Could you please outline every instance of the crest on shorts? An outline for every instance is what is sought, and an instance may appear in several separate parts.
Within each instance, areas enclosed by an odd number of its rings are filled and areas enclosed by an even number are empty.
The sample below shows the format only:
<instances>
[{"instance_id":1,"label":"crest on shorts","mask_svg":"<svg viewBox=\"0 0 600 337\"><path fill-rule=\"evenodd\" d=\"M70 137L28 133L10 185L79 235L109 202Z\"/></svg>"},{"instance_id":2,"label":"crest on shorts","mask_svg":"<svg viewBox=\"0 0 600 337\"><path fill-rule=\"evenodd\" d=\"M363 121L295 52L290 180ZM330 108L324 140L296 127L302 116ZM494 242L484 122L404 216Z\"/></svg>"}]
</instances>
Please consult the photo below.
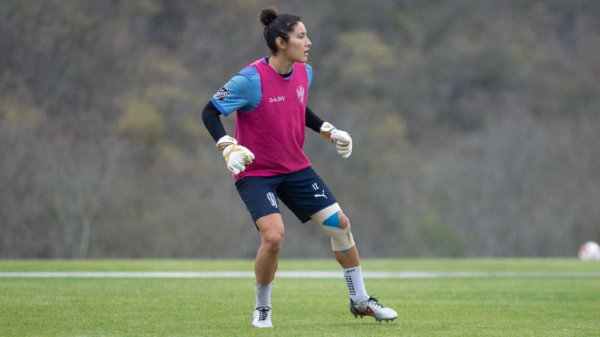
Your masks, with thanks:
<instances>
[{"instance_id":1,"label":"crest on shorts","mask_svg":"<svg viewBox=\"0 0 600 337\"><path fill-rule=\"evenodd\" d=\"M228 96L229 95L229 91L224 87L223 87L217 91L214 96L214 97L220 101L221 101L225 100Z\"/></svg>"},{"instance_id":2,"label":"crest on shorts","mask_svg":"<svg viewBox=\"0 0 600 337\"><path fill-rule=\"evenodd\" d=\"M303 85L301 84L299 84L296 89L296 94L297 92L298 99L300 103L304 103L305 95L305 90Z\"/></svg>"}]
</instances>

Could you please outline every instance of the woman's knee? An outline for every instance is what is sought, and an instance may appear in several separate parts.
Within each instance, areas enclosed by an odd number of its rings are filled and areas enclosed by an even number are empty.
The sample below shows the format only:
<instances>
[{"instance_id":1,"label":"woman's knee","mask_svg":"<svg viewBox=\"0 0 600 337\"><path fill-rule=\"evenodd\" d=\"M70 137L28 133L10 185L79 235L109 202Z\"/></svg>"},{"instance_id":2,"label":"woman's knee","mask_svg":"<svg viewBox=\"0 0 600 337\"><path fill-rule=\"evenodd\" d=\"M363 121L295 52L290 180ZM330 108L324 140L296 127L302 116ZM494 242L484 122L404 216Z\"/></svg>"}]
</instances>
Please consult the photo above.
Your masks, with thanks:
<instances>
[{"instance_id":1,"label":"woman's knee","mask_svg":"<svg viewBox=\"0 0 600 337\"><path fill-rule=\"evenodd\" d=\"M349 224L349 220L347 216L340 210L339 213L339 224L341 229L345 229Z\"/></svg>"},{"instance_id":2,"label":"woman's knee","mask_svg":"<svg viewBox=\"0 0 600 337\"><path fill-rule=\"evenodd\" d=\"M284 233L281 231L270 231L260 236L261 240L264 244L272 249L278 249L282 246L284 239Z\"/></svg>"},{"instance_id":3,"label":"woman's knee","mask_svg":"<svg viewBox=\"0 0 600 337\"><path fill-rule=\"evenodd\" d=\"M263 245L265 249L276 252L280 250L284 240L285 232L283 222L281 216L278 214L260 218L257 222L257 227L259 228L261 240L261 245Z\"/></svg>"}]
</instances>

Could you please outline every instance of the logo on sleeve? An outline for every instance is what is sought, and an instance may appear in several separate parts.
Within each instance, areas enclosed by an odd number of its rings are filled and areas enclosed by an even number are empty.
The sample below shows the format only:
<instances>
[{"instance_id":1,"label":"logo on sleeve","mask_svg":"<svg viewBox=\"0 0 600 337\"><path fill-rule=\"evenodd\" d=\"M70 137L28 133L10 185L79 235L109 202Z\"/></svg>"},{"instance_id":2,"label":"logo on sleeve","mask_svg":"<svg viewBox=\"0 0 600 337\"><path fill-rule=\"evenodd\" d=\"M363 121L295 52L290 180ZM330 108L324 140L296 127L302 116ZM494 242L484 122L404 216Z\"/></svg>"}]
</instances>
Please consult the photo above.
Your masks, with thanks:
<instances>
[{"instance_id":1,"label":"logo on sleeve","mask_svg":"<svg viewBox=\"0 0 600 337\"><path fill-rule=\"evenodd\" d=\"M228 96L229 95L229 91L224 87L223 87L217 91L214 96L214 97L220 101L221 101L225 100Z\"/></svg>"}]
</instances>

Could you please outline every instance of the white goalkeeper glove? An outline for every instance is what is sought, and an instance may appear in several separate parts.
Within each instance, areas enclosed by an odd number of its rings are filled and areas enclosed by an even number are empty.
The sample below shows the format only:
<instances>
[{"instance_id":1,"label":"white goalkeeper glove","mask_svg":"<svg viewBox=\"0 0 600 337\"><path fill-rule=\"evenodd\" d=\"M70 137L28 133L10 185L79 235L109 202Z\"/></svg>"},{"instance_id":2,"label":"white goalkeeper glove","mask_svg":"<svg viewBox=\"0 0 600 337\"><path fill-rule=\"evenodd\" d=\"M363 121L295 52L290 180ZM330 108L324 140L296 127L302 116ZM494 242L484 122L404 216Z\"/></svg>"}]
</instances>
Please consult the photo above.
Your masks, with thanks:
<instances>
[{"instance_id":1,"label":"white goalkeeper glove","mask_svg":"<svg viewBox=\"0 0 600 337\"><path fill-rule=\"evenodd\" d=\"M337 153L341 155L343 158L347 158L351 155L352 151L352 139L349 134L345 131L339 130L332 125L328 122L324 122L320 129L320 133L325 137L333 142L336 146Z\"/></svg>"},{"instance_id":2,"label":"white goalkeeper glove","mask_svg":"<svg viewBox=\"0 0 600 337\"><path fill-rule=\"evenodd\" d=\"M245 171L247 165L251 165L255 157L253 153L245 147L238 144L237 140L235 138L228 136L224 136L219 139L216 145L218 149L222 152L224 158L227 164L227 168L235 175Z\"/></svg>"}]
</instances>

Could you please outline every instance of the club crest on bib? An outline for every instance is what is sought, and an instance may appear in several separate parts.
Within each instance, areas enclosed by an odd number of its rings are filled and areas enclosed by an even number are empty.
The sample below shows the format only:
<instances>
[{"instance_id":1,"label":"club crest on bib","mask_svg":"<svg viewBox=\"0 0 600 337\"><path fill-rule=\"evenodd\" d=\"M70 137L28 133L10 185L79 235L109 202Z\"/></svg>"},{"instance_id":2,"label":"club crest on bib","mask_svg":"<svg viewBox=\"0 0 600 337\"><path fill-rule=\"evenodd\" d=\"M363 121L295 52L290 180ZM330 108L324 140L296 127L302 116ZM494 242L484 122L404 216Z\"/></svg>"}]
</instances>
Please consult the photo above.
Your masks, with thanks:
<instances>
[{"instance_id":1,"label":"club crest on bib","mask_svg":"<svg viewBox=\"0 0 600 337\"><path fill-rule=\"evenodd\" d=\"M299 84L296 89L296 94L297 92L298 99L300 103L304 103L305 95L305 90L303 85L301 84Z\"/></svg>"}]
</instances>

